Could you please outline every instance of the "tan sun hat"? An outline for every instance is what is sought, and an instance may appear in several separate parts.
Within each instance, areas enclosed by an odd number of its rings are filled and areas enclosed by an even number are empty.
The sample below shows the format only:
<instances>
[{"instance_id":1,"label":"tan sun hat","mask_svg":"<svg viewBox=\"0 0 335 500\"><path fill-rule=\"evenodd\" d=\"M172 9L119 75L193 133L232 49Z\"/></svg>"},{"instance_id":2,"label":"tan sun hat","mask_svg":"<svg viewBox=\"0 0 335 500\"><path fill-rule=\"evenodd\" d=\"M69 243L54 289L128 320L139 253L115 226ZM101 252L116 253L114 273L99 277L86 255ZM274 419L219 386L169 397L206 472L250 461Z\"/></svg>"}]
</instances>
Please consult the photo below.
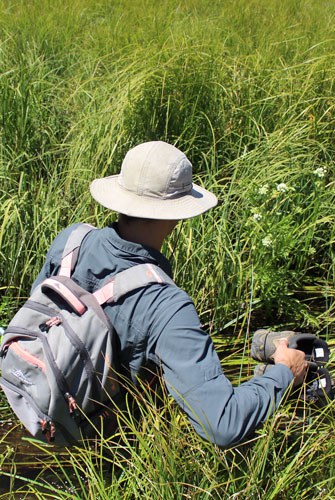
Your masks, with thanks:
<instances>
[{"instance_id":1,"label":"tan sun hat","mask_svg":"<svg viewBox=\"0 0 335 500\"><path fill-rule=\"evenodd\" d=\"M93 180L90 186L90 190L94 199L107 208L129 216L153 219L177 220L190 218L208 210L217 204L217 199L214 194L199 186L192 184L192 166L185 154L170 144L160 141L153 141L140 144L129 150L123 161L120 174Z\"/></svg>"}]
</instances>

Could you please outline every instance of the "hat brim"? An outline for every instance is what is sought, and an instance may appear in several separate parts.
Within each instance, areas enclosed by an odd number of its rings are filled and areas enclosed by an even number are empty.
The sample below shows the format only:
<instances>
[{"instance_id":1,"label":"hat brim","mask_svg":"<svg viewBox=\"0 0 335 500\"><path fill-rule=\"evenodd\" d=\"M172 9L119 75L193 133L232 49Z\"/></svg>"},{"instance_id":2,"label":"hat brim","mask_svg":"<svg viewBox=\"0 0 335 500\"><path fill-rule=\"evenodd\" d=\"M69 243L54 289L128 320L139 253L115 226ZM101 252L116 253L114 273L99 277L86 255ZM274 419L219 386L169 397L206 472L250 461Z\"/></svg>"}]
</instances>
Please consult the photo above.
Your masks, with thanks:
<instances>
[{"instance_id":1,"label":"hat brim","mask_svg":"<svg viewBox=\"0 0 335 500\"><path fill-rule=\"evenodd\" d=\"M118 181L118 174L112 176L96 179L91 183L90 188L91 194L95 200L105 207L125 215L150 219L171 220L188 219L205 212L217 205L217 199L214 194L199 186L194 184L190 193L174 198L157 198L143 195L139 195L122 187Z\"/></svg>"}]
</instances>

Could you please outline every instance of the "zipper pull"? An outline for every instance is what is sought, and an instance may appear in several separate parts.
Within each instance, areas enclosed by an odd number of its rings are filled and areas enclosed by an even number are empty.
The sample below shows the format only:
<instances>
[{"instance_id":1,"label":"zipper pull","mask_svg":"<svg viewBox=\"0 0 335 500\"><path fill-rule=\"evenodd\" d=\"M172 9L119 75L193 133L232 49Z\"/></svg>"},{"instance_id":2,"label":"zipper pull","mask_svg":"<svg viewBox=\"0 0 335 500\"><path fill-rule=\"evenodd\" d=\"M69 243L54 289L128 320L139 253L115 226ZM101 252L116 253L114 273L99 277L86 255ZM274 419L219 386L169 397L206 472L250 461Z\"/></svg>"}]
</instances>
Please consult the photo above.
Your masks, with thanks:
<instances>
[{"instance_id":1,"label":"zipper pull","mask_svg":"<svg viewBox=\"0 0 335 500\"><path fill-rule=\"evenodd\" d=\"M77 408L77 404L76 401L73 396L69 393L65 393L65 399L66 399L68 403L69 411L70 415L76 418L80 418L80 414Z\"/></svg>"},{"instance_id":2,"label":"zipper pull","mask_svg":"<svg viewBox=\"0 0 335 500\"><path fill-rule=\"evenodd\" d=\"M53 326L56 326L63 322L59 316L54 316L45 322L45 325L49 328Z\"/></svg>"},{"instance_id":3,"label":"zipper pull","mask_svg":"<svg viewBox=\"0 0 335 500\"><path fill-rule=\"evenodd\" d=\"M51 421L50 420L49 440L49 442L54 442L55 438L56 428L53 422Z\"/></svg>"},{"instance_id":4,"label":"zipper pull","mask_svg":"<svg viewBox=\"0 0 335 500\"><path fill-rule=\"evenodd\" d=\"M55 317L51 317L51 318L40 325L39 326L40 330L47 333L52 326L56 326L62 323L62 319L58 316L53 316Z\"/></svg>"},{"instance_id":5,"label":"zipper pull","mask_svg":"<svg viewBox=\"0 0 335 500\"><path fill-rule=\"evenodd\" d=\"M47 432L48 421L46 420L41 420L40 422L43 435L44 434L48 433Z\"/></svg>"},{"instance_id":6,"label":"zipper pull","mask_svg":"<svg viewBox=\"0 0 335 500\"><path fill-rule=\"evenodd\" d=\"M51 420L50 420L45 419L40 421L42 432L46 437L46 438L49 443L54 441L55 440L55 436L56 428L54 424Z\"/></svg>"},{"instance_id":7,"label":"zipper pull","mask_svg":"<svg viewBox=\"0 0 335 500\"><path fill-rule=\"evenodd\" d=\"M5 344L0 351L0 358L2 358L6 356L8 349L10 346L11 342L9 342Z\"/></svg>"}]
</instances>

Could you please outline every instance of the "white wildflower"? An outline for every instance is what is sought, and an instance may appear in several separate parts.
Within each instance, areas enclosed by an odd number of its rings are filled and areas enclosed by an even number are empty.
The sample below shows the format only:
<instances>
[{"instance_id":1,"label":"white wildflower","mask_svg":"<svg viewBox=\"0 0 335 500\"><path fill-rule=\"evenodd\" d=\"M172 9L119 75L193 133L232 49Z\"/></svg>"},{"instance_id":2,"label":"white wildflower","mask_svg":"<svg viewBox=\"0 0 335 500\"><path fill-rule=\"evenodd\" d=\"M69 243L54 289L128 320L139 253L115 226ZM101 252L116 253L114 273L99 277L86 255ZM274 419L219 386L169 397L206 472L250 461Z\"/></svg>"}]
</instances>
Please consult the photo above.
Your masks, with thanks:
<instances>
[{"instance_id":1,"label":"white wildflower","mask_svg":"<svg viewBox=\"0 0 335 500\"><path fill-rule=\"evenodd\" d=\"M262 195L266 195L269 191L269 186L270 185L266 184L264 185L263 185L259 188L258 193Z\"/></svg>"},{"instance_id":2,"label":"white wildflower","mask_svg":"<svg viewBox=\"0 0 335 500\"><path fill-rule=\"evenodd\" d=\"M254 213L252 217L254 221L258 222L259 221L262 219L262 215L259 213Z\"/></svg>"},{"instance_id":3,"label":"white wildflower","mask_svg":"<svg viewBox=\"0 0 335 500\"><path fill-rule=\"evenodd\" d=\"M313 171L313 175L314 174L320 178L324 178L327 172L327 169L324 167L320 167L316 169Z\"/></svg>"},{"instance_id":4,"label":"white wildflower","mask_svg":"<svg viewBox=\"0 0 335 500\"><path fill-rule=\"evenodd\" d=\"M279 184L278 184L276 188L277 190L278 191L283 193L287 191L288 191L289 188L288 187L286 183L281 183Z\"/></svg>"},{"instance_id":5,"label":"white wildflower","mask_svg":"<svg viewBox=\"0 0 335 500\"><path fill-rule=\"evenodd\" d=\"M262 242L263 246L267 247L267 248L272 246L273 242L272 237L272 235L270 234L266 236L262 239Z\"/></svg>"}]
</instances>

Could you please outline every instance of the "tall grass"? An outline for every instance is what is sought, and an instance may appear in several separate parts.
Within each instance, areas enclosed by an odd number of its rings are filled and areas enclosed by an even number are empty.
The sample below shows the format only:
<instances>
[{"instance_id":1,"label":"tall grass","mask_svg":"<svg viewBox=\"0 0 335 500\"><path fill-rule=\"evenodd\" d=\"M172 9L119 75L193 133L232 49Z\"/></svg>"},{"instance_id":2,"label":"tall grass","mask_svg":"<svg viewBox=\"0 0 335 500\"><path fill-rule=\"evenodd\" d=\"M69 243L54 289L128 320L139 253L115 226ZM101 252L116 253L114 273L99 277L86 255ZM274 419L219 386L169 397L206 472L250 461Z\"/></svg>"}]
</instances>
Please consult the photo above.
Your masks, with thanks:
<instances>
[{"instance_id":1,"label":"tall grass","mask_svg":"<svg viewBox=\"0 0 335 500\"><path fill-rule=\"evenodd\" d=\"M195 181L218 194L219 206L202 217L183 222L163 249L172 260L177 283L189 292L222 357L229 376L237 382L252 373L253 366L248 359L248 343L253 330L261 326L293 328L318 333L334 345L334 102L334 25L335 7L331 2L291 0L190 1L164 0L157 6L152 0L100 2L90 0L29 2L0 0L0 326L6 325L13 312L27 296L52 238L67 224L81 220L103 226L115 218L91 200L87 187L93 178L118 172L125 152L140 141L163 139L186 151L194 166ZM130 457L119 463L122 473L112 483L95 461L112 445L105 441L97 455L76 451L67 456L73 470L80 471L89 460L91 478L92 498L103 498L103 488L116 498L122 487L124 498L161 490L167 498L259 498L313 498L311 487L314 480L322 498L333 497L333 448L326 436L332 429L331 406L312 419L315 425L304 428L300 451L294 439L288 443L294 423L279 431L277 423L288 418L290 404L270 421L254 443L225 452L199 441L178 412L169 423L149 405L144 420L150 422L155 447L143 430L130 421L135 447L123 436ZM325 468L321 479L317 479L317 466ZM157 418L159 433L153 422Z\"/></svg>"},{"instance_id":2,"label":"tall grass","mask_svg":"<svg viewBox=\"0 0 335 500\"><path fill-rule=\"evenodd\" d=\"M120 415L119 432L111 438L99 438L96 444L87 445L81 448L72 448L67 452L31 442L30 454L31 466L30 474L24 473L24 465L11 446L7 446L2 465L2 479L8 481L12 477L12 484L2 498L29 498L61 500L68 499L89 500L153 498L175 499L190 498L239 499L256 498L282 499L289 498L333 498L335 491L334 462L334 446L328 434L334 432L334 410L330 404L321 410L298 404L293 398L253 436L244 443L227 450L221 450L211 443L202 441L192 430L189 423L165 395L164 390L154 394L144 389L144 393L136 391L133 395L140 405L140 418L135 419L132 413L127 411ZM10 441L10 436L4 436L3 443ZM312 418L313 426L308 422Z\"/></svg>"}]
</instances>

